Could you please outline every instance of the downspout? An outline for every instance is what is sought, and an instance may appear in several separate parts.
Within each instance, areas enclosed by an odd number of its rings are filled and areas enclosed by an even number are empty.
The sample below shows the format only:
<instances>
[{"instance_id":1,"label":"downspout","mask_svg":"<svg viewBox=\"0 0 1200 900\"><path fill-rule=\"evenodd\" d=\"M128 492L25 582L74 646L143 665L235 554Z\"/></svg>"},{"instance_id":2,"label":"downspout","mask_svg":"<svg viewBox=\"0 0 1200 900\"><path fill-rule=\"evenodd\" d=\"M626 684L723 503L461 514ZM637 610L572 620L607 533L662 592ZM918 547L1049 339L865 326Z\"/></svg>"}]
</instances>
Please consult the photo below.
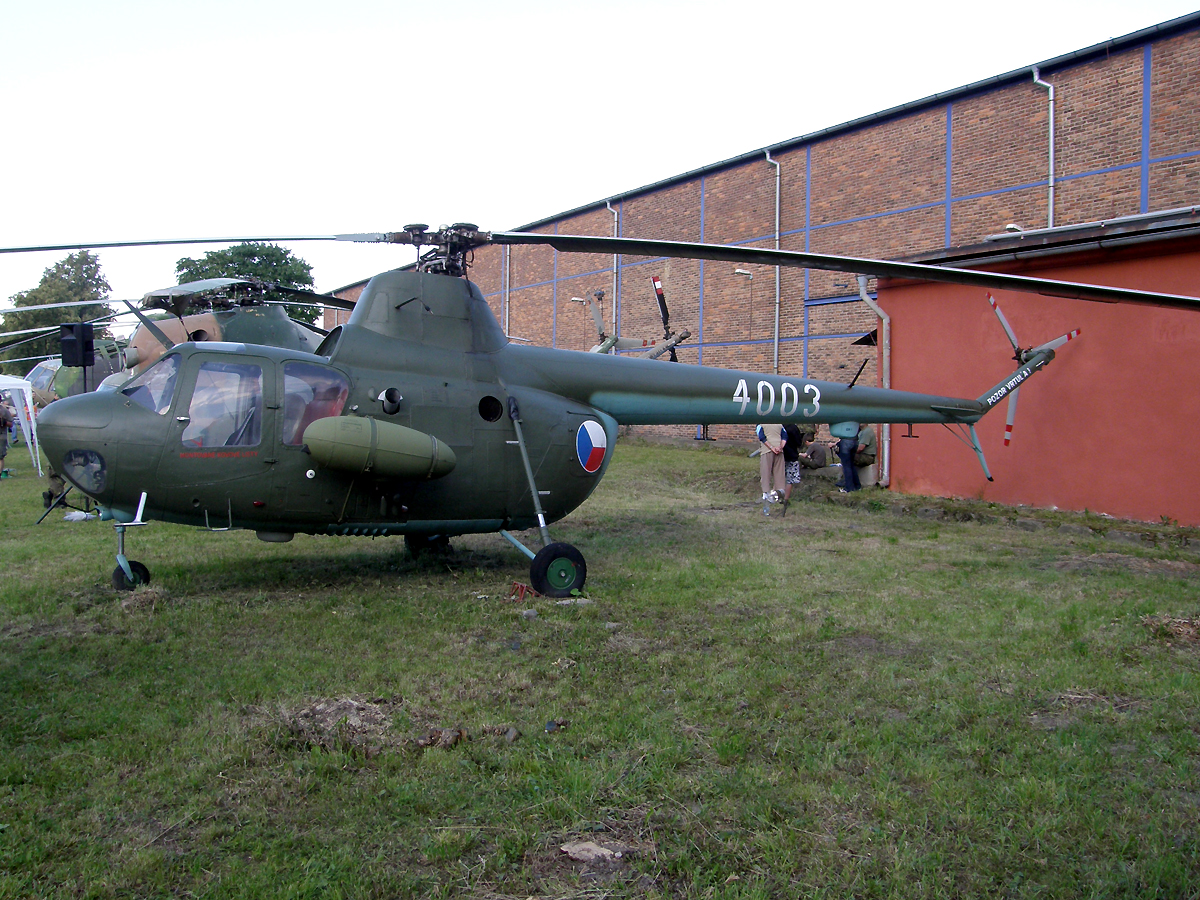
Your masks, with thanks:
<instances>
[{"instance_id":1,"label":"downspout","mask_svg":"<svg viewBox=\"0 0 1200 900\"><path fill-rule=\"evenodd\" d=\"M881 321L881 331L883 366L883 389L891 389L890 334L890 316L883 311L876 301L871 298L867 292L868 276L858 275L859 297L874 311ZM882 465L880 475L880 484L886 488L890 486L890 424L885 422L882 426Z\"/></svg>"},{"instance_id":2,"label":"downspout","mask_svg":"<svg viewBox=\"0 0 1200 900\"><path fill-rule=\"evenodd\" d=\"M506 244L504 259L504 282L503 305L503 328L506 338L509 334L509 317L511 273L511 247Z\"/></svg>"},{"instance_id":3,"label":"downspout","mask_svg":"<svg viewBox=\"0 0 1200 900\"><path fill-rule=\"evenodd\" d=\"M1039 69L1035 66L1032 70L1035 85L1048 89L1049 119L1049 135L1048 139L1049 157L1048 228L1054 228L1055 201L1055 89L1053 85L1040 79Z\"/></svg>"},{"instance_id":4,"label":"downspout","mask_svg":"<svg viewBox=\"0 0 1200 900\"><path fill-rule=\"evenodd\" d=\"M774 246L776 250L780 250L781 228L781 164L772 158L769 150L764 150L767 163L775 167L775 199L774 222ZM781 287L781 268L777 265L775 270L774 338L773 369L775 374L779 374L780 323Z\"/></svg>"},{"instance_id":5,"label":"downspout","mask_svg":"<svg viewBox=\"0 0 1200 900\"><path fill-rule=\"evenodd\" d=\"M611 297L612 325L611 335L618 336L618 296L617 292L618 284L618 254L614 253L612 267L613 268ZM619 237L619 212L611 206L611 202L606 200L606 208L613 216L613 238Z\"/></svg>"}]
</instances>

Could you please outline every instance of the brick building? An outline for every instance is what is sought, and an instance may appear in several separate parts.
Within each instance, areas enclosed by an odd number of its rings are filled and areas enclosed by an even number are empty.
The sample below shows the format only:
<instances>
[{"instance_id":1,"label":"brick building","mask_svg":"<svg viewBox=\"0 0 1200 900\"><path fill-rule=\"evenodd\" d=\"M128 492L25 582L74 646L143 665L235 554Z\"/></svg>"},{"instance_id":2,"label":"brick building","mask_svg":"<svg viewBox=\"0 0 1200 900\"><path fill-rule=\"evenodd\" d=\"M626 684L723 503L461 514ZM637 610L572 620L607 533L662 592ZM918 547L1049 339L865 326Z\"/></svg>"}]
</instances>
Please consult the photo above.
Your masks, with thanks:
<instances>
[{"instance_id":1,"label":"brick building","mask_svg":"<svg viewBox=\"0 0 1200 900\"><path fill-rule=\"evenodd\" d=\"M1049 239L1084 223L1131 217L1122 234L1138 232L1136 217L1200 205L1200 19L1197 13L1022 69L777 144L525 225L517 230L695 241L882 258L969 259L991 265L1004 254L959 252L964 248L1008 246L998 235L1048 229ZM585 350L597 340L590 314L572 299L604 290L603 311L609 333L642 338L662 335L650 277L662 278L674 326L693 333L678 355L685 362L847 382L867 359L861 382L881 383L883 351L862 344L880 322L859 296L853 275L701 261L561 253L548 248L488 246L476 252L472 274L509 335L547 346ZM924 373L928 366L907 366L899 354L979 356L975 344L939 345L940 320L923 315L916 341L900 314L893 316L898 342L893 369ZM976 298L966 330L998 352L1010 350L980 291L953 288L954 296ZM902 465L910 488L935 493L974 493L1011 501L1007 495L965 489L956 478L913 477L911 458ZM1038 422L1036 407L1020 427L1033 436L1055 430L1052 408ZM1200 506L1158 513L1200 524ZM953 393L945 384L892 382L895 387ZM1070 270L1078 280L1104 280L1085 263ZM1007 373L988 370L972 383L981 390ZM713 426L714 436L743 438L743 428ZM695 429L681 426L654 430L694 436ZM1191 385L1195 374L1185 370L1167 374ZM1023 341L1039 342L1055 335L1020 333ZM1176 292L1200 295L1200 280ZM1184 460L1196 481L1200 459ZM976 465L971 452L953 449L968 465ZM1172 318L1167 330L1197 327ZM1019 502L1055 503L1038 493ZM1141 273L1154 291L1154 265ZM1043 390L1054 377L1054 366L1037 384ZM352 285L338 294L354 298L362 285ZM878 295L886 310L888 284ZM1136 319L1143 308L1124 311Z\"/></svg>"}]
</instances>

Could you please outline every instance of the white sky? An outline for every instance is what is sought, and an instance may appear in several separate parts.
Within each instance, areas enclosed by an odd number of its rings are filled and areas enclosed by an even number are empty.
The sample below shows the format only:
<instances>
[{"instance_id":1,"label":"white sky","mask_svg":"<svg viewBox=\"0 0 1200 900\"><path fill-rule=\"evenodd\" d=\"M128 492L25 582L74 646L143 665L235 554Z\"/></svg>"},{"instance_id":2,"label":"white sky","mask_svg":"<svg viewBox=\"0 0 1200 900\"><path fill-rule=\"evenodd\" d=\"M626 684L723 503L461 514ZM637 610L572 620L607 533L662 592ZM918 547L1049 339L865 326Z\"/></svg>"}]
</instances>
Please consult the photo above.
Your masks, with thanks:
<instances>
[{"instance_id":1,"label":"white sky","mask_svg":"<svg viewBox=\"0 0 1200 900\"><path fill-rule=\"evenodd\" d=\"M181 237L295 235L397 230L410 223L473 222L488 230L508 229L803 134L1058 56L1192 12L1188 0L1051 0L1036 4L940 2L846 3L607 0L602 2L443 0L206 0L205 4L161 0L13 0L0 16L0 173L0 246ZM318 290L329 290L412 260L413 249L375 245L298 243L290 248L312 264ZM216 246L98 250L115 298L133 298L174 283L174 262ZM0 309L11 295L36 286L43 271L67 253L0 254Z\"/></svg>"}]
</instances>

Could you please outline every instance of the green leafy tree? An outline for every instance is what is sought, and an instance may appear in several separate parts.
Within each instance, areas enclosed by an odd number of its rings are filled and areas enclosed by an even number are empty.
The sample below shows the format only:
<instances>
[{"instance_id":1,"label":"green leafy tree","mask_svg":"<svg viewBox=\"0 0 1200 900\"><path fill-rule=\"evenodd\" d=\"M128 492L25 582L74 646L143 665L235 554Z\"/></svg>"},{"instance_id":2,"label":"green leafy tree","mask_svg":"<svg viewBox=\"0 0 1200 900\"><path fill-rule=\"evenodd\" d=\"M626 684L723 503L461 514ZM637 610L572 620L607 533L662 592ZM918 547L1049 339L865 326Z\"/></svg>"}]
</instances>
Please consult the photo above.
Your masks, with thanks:
<instances>
[{"instance_id":1,"label":"green leafy tree","mask_svg":"<svg viewBox=\"0 0 1200 900\"><path fill-rule=\"evenodd\" d=\"M309 264L286 249L273 244L260 242L245 242L229 248L208 252L201 259L183 258L176 263L176 274L180 284L187 282L211 278L254 278L295 289L311 289L314 284ZM317 307L291 306L288 314L296 320L313 323L321 311ZM293 298L282 296L274 299L288 300Z\"/></svg>"},{"instance_id":2,"label":"green leafy tree","mask_svg":"<svg viewBox=\"0 0 1200 900\"><path fill-rule=\"evenodd\" d=\"M107 304L111 289L101 270L98 257L84 250L72 254L45 270L38 287L11 296L16 309L3 313L3 331L8 332L57 325L62 323L88 321L109 315L114 311ZM0 370L9 375L24 375L36 364L35 360L8 363L4 360L55 356L61 353L58 330L52 330L44 336L26 335L0 339L5 344L20 341L0 354ZM26 311L22 312L20 308L81 301L82 306ZM97 338L110 336L106 324L95 322L95 334Z\"/></svg>"}]
</instances>

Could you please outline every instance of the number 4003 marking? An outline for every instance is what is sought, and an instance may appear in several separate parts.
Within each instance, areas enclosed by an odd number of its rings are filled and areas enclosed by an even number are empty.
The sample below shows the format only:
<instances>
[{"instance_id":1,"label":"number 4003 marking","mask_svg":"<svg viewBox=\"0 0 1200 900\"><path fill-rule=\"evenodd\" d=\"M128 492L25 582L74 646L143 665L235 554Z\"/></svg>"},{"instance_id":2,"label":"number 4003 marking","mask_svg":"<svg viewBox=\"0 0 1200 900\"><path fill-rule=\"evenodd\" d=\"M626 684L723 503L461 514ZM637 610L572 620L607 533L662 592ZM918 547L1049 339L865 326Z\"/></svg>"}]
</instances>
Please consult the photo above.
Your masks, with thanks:
<instances>
[{"instance_id":1,"label":"number 4003 marking","mask_svg":"<svg viewBox=\"0 0 1200 900\"><path fill-rule=\"evenodd\" d=\"M800 392L795 385L789 382L783 382L780 389L779 405L779 415L784 417L794 415L800 404ZM757 416L767 416L773 412L776 401L775 386L766 381L759 381L757 388L758 395L756 409ZM741 404L739 414L744 415L747 406L751 400L746 379L740 379L733 395L733 402ZM804 384L803 393L812 395L811 403L812 409L802 411L802 415L806 417L816 416L820 408L820 391L814 384Z\"/></svg>"}]
</instances>

